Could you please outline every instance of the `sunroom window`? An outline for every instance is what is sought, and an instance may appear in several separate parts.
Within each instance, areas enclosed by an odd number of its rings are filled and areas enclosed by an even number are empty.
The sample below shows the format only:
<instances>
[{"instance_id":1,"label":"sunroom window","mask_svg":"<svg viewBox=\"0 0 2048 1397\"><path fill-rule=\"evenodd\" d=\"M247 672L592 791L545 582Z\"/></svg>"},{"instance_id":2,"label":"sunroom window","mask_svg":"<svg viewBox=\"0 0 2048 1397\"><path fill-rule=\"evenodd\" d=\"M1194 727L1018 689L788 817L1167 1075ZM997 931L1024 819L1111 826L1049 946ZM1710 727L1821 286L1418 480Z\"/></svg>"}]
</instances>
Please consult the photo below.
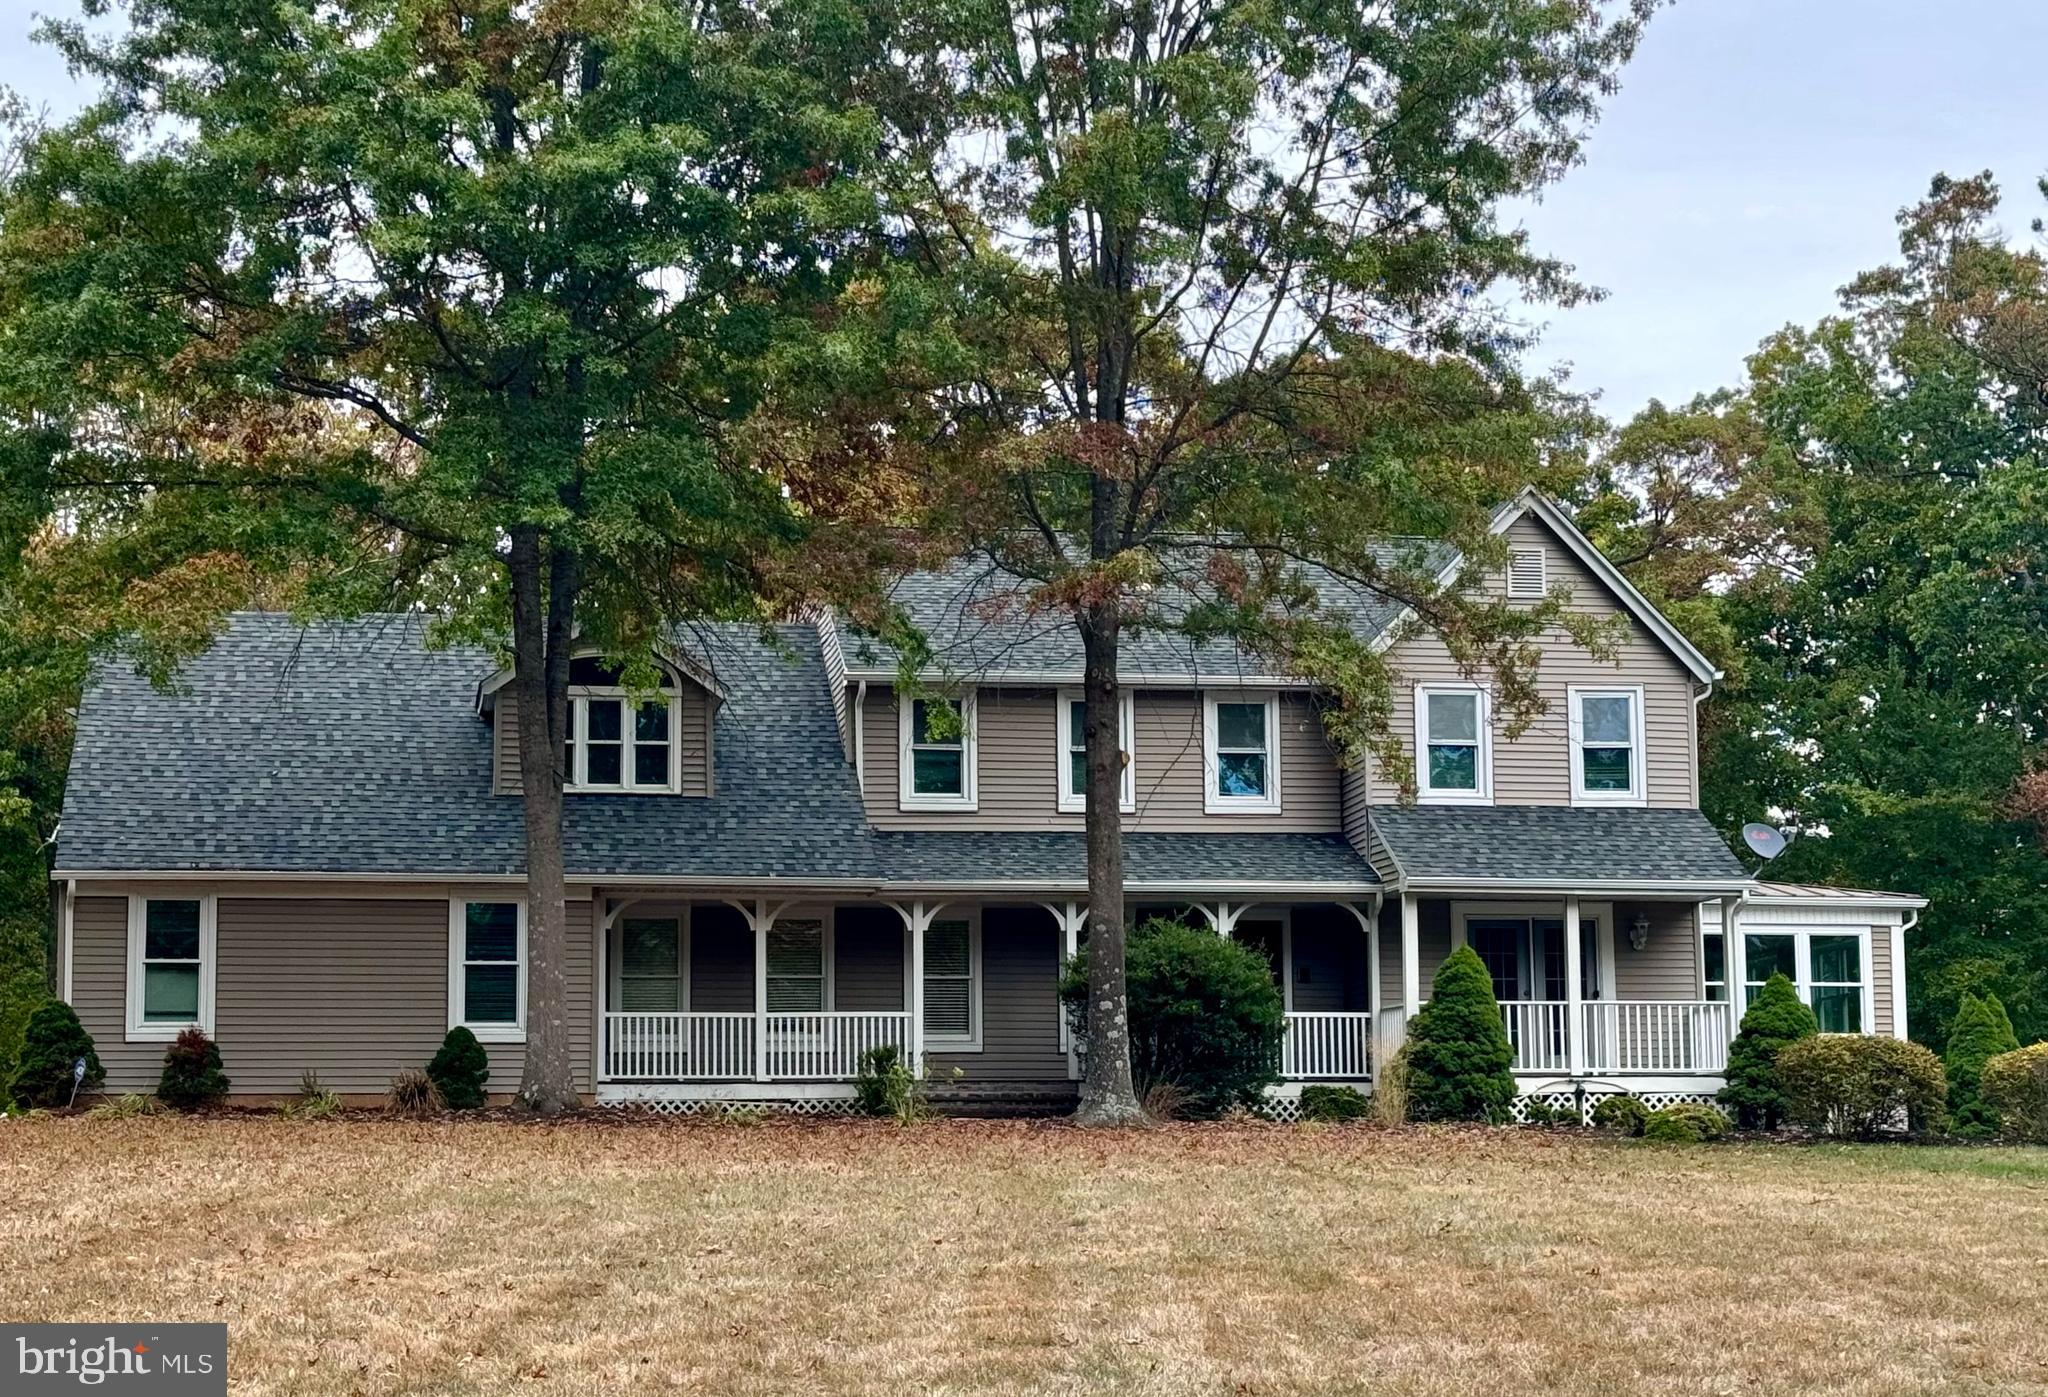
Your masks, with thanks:
<instances>
[{"instance_id":1,"label":"sunroom window","mask_svg":"<svg viewBox=\"0 0 2048 1397\"><path fill-rule=\"evenodd\" d=\"M1491 799L1490 736L1485 692L1474 686L1422 686L1417 687L1417 729L1420 739L1417 755L1417 789L1421 798L1435 802L1482 802Z\"/></svg>"},{"instance_id":2,"label":"sunroom window","mask_svg":"<svg viewBox=\"0 0 2048 1397\"><path fill-rule=\"evenodd\" d=\"M1810 1005L1823 1033L1859 1033L1867 1030L1863 1001L1868 987L1863 935L1856 933L1799 931L1795 932L1749 932L1743 937L1745 1005L1755 1001L1772 974L1782 974L1794 983L1801 999Z\"/></svg>"}]
</instances>

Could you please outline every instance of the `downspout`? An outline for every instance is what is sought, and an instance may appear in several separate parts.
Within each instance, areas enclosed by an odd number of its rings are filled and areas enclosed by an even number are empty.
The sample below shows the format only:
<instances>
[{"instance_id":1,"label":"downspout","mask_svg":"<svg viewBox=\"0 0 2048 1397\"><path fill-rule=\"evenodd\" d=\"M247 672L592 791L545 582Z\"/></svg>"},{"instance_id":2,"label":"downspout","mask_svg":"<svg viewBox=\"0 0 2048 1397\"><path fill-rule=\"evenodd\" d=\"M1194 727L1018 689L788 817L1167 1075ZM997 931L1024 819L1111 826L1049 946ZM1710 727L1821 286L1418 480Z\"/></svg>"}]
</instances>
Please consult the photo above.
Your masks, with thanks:
<instances>
[{"instance_id":1,"label":"downspout","mask_svg":"<svg viewBox=\"0 0 2048 1397\"><path fill-rule=\"evenodd\" d=\"M1700 706L1714 692L1714 681L1710 679L1692 696L1691 715L1691 744L1692 748L1691 777L1692 799L1696 808L1700 799L1700 712Z\"/></svg>"}]
</instances>

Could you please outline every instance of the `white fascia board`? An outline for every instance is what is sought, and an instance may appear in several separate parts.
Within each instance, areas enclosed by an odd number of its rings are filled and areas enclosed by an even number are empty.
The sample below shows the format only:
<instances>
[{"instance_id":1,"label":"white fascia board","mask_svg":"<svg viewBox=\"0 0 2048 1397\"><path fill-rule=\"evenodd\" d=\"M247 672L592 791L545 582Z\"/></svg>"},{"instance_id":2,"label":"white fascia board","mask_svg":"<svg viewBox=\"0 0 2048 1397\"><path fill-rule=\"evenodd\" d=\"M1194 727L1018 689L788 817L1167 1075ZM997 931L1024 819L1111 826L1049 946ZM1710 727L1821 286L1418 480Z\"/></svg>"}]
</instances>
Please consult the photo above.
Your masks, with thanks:
<instances>
[{"instance_id":1,"label":"white fascia board","mask_svg":"<svg viewBox=\"0 0 2048 1397\"><path fill-rule=\"evenodd\" d=\"M1701 900L1744 891L1750 886L1746 880L1683 879L1661 880L1482 878L1452 876L1410 877L1401 880L1399 887L1408 892L1448 893L1467 892L1490 894L1527 892L1531 893L1600 895L1604 897L1635 897L1660 900Z\"/></svg>"},{"instance_id":2,"label":"white fascia board","mask_svg":"<svg viewBox=\"0 0 2048 1397\"><path fill-rule=\"evenodd\" d=\"M1298 677L1251 675L1232 673L1185 671L1119 674L1118 682L1121 687L1156 688L1279 688L1306 689L1314 687L1311 681ZM918 681L943 685L971 683L983 687L1041 687L1078 686L1085 681L1081 669L1018 669L971 671L924 670L916 676ZM894 684L902 676L894 668L848 668L846 680Z\"/></svg>"}]
</instances>

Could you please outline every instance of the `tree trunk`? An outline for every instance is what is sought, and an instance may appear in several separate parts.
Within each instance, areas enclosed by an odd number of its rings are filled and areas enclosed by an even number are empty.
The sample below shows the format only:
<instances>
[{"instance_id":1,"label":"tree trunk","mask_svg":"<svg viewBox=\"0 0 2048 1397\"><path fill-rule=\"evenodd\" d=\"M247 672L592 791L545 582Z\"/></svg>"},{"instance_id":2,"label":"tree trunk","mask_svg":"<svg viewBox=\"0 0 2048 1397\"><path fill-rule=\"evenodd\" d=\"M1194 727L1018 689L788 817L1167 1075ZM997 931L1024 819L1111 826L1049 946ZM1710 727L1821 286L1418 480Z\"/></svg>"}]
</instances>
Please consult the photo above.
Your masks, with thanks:
<instances>
[{"instance_id":1,"label":"tree trunk","mask_svg":"<svg viewBox=\"0 0 2048 1397\"><path fill-rule=\"evenodd\" d=\"M1086 856L1088 876L1088 961L1087 1070L1074 1120L1087 1125L1123 1124L1144 1118L1133 1084L1126 973L1126 941L1123 899L1124 871L1120 802L1123 762L1117 666L1120 618L1114 601L1090 603L1081 616L1085 661Z\"/></svg>"},{"instance_id":2,"label":"tree trunk","mask_svg":"<svg viewBox=\"0 0 2048 1397\"><path fill-rule=\"evenodd\" d=\"M567 708L567 686L577 578L574 558L560 549L552 549L544 580L540 531L532 525L514 527L509 558L521 781L525 824L527 892L527 970L526 1049L518 1102L537 1113L552 1116L581 1106L576 1088L566 1003L565 955L567 946L562 764Z\"/></svg>"}]
</instances>

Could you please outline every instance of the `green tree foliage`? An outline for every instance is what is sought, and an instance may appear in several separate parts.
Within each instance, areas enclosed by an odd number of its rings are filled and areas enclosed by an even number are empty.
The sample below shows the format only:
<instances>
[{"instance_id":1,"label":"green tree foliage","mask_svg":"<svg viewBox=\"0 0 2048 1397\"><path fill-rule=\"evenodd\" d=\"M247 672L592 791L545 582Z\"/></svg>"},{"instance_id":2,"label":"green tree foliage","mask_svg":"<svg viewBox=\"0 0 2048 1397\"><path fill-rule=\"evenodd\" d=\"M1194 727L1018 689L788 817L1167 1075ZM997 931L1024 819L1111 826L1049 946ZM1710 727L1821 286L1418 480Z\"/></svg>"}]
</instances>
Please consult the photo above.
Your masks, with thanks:
<instances>
[{"instance_id":1,"label":"green tree foliage","mask_svg":"<svg viewBox=\"0 0 2048 1397\"><path fill-rule=\"evenodd\" d=\"M157 1091L159 1099L176 1110L190 1112L218 1102L226 1097L230 1085L218 1046L203 1030L193 1026L182 1031L166 1050Z\"/></svg>"},{"instance_id":2,"label":"green tree foliage","mask_svg":"<svg viewBox=\"0 0 2048 1397\"><path fill-rule=\"evenodd\" d=\"M1916 1130L1940 1128L1947 1088L1940 1059L1922 1044L1874 1035L1827 1034L1810 1036L1785 1047L1776 1059L1789 1120L1808 1129L1868 1140L1908 1127Z\"/></svg>"},{"instance_id":3,"label":"green tree foliage","mask_svg":"<svg viewBox=\"0 0 2048 1397\"><path fill-rule=\"evenodd\" d=\"M438 1089L443 1102L448 1108L460 1110L477 1109L485 1104L490 1067L486 1052L471 1030L464 1026L458 1025L450 1029L426 1069L427 1076Z\"/></svg>"},{"instance_id":4,"label":"green tree foliage","mask_svg":"<svg viewBox=\"0 0 2048 1397\"><path fill-rule=\"evenodd\" d=\"M1655 1L1421 0L1392 9L1293 1L1193 8L1048 0L942 0L924 7L906 48L945 76L943 136L921 145L923 198L906 211L912 245L924 255L916 288L893 284L872 299L874 334L915 340L936 383L926 427L894 438L925 503L919 521L932 545L1017 579L999 605L1070 619L1084 666L1090 953L1098 1003L1121 1004L1125 990L1117 657L1128 633L1236 638L1282 671L1323 680L1339 697L1327 724L1355 762L1376 756L1392 789L1413 781L1390 734L1395 685L1387 661L1350 624L1362 605L1406 608L1474 669L1487 669L1506 726L1518 731L1536 711L1529 637L1554 624L1593 644L1594 628L1552 604L1521 612L1467 598L1462 588L1505 557L1489 509L1553 465L1568 479L1586 426L1575 406L1514 371L1524 336L1495 312L1498 297L1570 301L1583 294L1563 265L1534 251L1501 210L1564 172ZM1109 1121L1136 1114L1121 1012L1093 1015L1081 1117ZM1399 537L1461 544L1471 568L1445 584L1437 543L1388 544ZM937 354L930 318L959 327Z\"/></svg>"},{"instance_id":5,"label":"green tree foliage","mask_svg":"<svg viewBox=\"0 0 2048 1397\"><path fill-rule=\"evenodd\" d=\"M1840 315L1773 335L1750 361L1748 382L1674 412L1654 406L1618 435L1616 456L1586 502L1606 546L1651 593L1675 600L1681 625L1731 673L1703 714L1702 807L1731 836L1743 821L1791 810L1813 831L1771 866L1775 877L1919 892L1931 903L1909 941L1909 1021L1916 1036L1940 1046L1963 993L1997 992L2024 1040L2048 1031L2048 647L2048 465L2048 264L2038 251L2013 247L1994 223L1999 193L1989 176L1935 179L1925 200L1900 214L1900 261L1852 281Z\"/></svg>"},{"instance_id":6,"label":"green tree foliage","mask_svg":"<svg viewBox=\"0 0 2048 1397\"><path fill-rule=\"evenodd\" d=\"M1729 1049L1725 1083L1717 1099L1734 1113L1744 1128L1774 1130L1784 1122L1786 1111L1784 1088L1778 1069L1779 1054L1790 1044L1818 1034L1818 1025L1811 1008L1801 1001L1791 981L1781 974L1773 974L1744 1014L1738 1032Z\"/></svg>"},{"instance_id":7,"label":"green tree foliage","mask_svg":"<svg viewBox=\"0 0 2048 1397\"><path fill-rule=\"evenodd\" d=\"M31 1014L27 1022L22 1046L8 1089L15 1103L24 1107L60 1107L73 1100L75 1062L83 1056L88 1070L76 1089L81 1093L97 1089L104 1082L104 1072L92 1040L69 1005L55 999L46 1001Z\"/></svg>"},{"instance_id":8,"label":"green tree foliage","mask_svg":"<svg viewBox=\"0 0 2048 1397\"><path fill-rule=\"evenodd\" d=\"M0 218L0 402L11 416L0 517L16 550L64 520L56 551L79 553L108 591L203 597L208 620L255 589L309 613L424 605L443 618L437 634L498 645L514 662L527 842L530 1013L521 1100L544 1111L576 1102L563 996L565 939L560 766L571 650L597 648L641 683L672 624L699 616L767 617L833 571L789 562L812 505L852 508L830 419L854 394L835 378L859 347L831 337L830 302L893 247L869 175L891 141L880 106L910 90L888 60L893 10L818 0L633 0L577 7L356 0L254 12L232 0L164 0L127 7L121 24L49 23L42 33L101 95L75 121L30 140Z\"/></svg>"},{"instance_id":9,"label":"green tree foliage","mask_svg":"<svg viewBox=\"0 0 2048 1397\"><path fill-rule=\"evenodd\" d=\"M1947 1080L1949 1123L1957 1133L1995 1135L2000 1127L1997 1110L1981 1098L1980 1082L1986 1061L1995 1056L2017 1050L2020 1046L2007 1013L1995 994L1980 996L1965 994L1951 1025L1943 1064Z\"/></svg>"},{"instance_id":10,"label":"green tree foliage","mask_svg":"<svg viewBox=\"0 0 2048 1397\"><path fill-rule=\"evenodd\" d=\"M1257 1106L1266 1087L1278 1080L1281 1041L1285 1030L1284 1004L1269 961L1258 949L1176 921L1149 919L1129 937L1129 1006L1135 1079L1141 1096L1159 1085L1178 1090L1181 1114L1194 1118L1215 1117L1234 1105ZM1085 957L1074 957L1062 973L1061 994L1071 1018L1085 1029L1092 1002Z\"/></svg>"},{"instance_id":11,"label":"green tree foliage","mask_svg":"<svg viewBox=\"0 0 2048 1397\"><path fill-rule=\"evenodd\" d=\"M1505 1121L1517 1089L1511 1070L1514 1057L1488 972L1476 952L1463 945L1446 958L1433 979L1431 996L1408 1026L1407 1045L1411 1111L1418 1119Z\"/></svg>"}]
</instances>

